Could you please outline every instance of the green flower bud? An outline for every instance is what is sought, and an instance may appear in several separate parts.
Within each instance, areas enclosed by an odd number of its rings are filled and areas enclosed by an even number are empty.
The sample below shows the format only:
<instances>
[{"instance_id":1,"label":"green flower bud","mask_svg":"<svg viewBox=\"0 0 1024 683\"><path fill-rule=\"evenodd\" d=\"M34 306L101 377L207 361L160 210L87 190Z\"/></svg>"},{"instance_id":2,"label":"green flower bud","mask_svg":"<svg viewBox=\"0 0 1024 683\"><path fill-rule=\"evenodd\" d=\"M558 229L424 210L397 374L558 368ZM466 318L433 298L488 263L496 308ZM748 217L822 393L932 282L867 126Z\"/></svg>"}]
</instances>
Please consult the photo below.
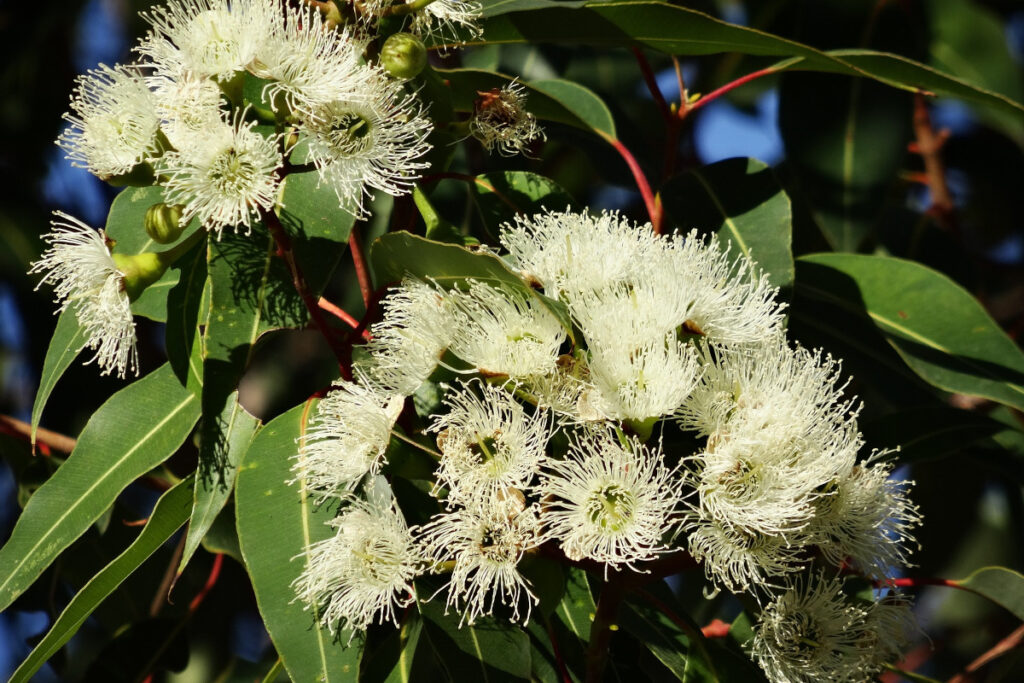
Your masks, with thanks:
<instances>
[{"instance_id":1,"label":"green flower bud","mask_svg":"<svg viewBox=\"0 0 1024 683\"><path fill-rule=\"evenodd\" d=\"M386 40L380 54L380 61L390 75L396 78L405 79L410 79L418 75L425 68L427 61L427 53L423 42L417 37L409 33L395 33Z\"/></svg>"},{"instance_id":2,"label":"green flower bud","mask_svg":"<svg viewBox=\"0 0 1024 683\"><path fill-rule=\"evenodd\" d=\"M181 218L184 206L178 205L169 205L165 203L158 203L150 207L145 214L144 221L145 230L151 239L160 244L171 244L180 237L186 226L181 224Z\"/></svg>"},{"instance_id":3,"label":"green flower bud","mask_svg":"<svg viewBox=\"0 0 1024 683\"><path fill-rule=\"evenodd\" d=\"M161 278L169 264L159 253L150 252L134 255L128 255L115 253L111 255L118 269L124 276L124 287L129 297L132 301L136 300L147 287Z\"/></svg>"}]
</instances>

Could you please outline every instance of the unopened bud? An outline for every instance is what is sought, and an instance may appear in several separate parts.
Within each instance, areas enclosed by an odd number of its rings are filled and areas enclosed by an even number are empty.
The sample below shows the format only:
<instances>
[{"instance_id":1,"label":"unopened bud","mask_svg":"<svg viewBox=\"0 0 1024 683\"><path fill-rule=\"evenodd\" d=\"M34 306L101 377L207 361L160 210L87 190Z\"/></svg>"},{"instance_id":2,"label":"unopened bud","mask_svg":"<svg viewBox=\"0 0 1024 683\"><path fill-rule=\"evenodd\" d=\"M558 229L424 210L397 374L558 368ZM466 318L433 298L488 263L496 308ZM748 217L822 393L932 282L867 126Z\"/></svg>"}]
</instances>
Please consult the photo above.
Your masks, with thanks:
<instances>
[{"instance_id":1,"label":"unopened bud","mask_svg":"<svg viewBox=\"0 0 1024 683\"><path fill-rule=\"evenodd\" d=\"M169 205L165 203L158 203L150 207L145 214L144 221L145 230L151 239L160 244L169 244L174 242L180 237L186 226L181 224L181 218L184 206L176 205Z\"/></svg>"},{"instance_id":2,"label":"unopened bud","mask_svg":"<svg viewBox=\"0 0 1024 683\"><path fill-rule=\"evenodd\" d=\"M161 278L166 270L168 265L159 253L150 252L134 255L129 255L113 253L112 257L118 269L123 275L123 282L125 290L132 301L136 300L147 287Z\"/></svg>"},{"instance_id":3,"label":"unopened bud","mask_svg":"<svg viewBox=\"0 0 1024 683\"><path fill-rule=\"evenodd\" d=\"M418 75L424 68L427 62L427 54L426 49L422 41L414 35L409 33L395 33L385 41L380 54L380 59L382 64L391 76L402 79L410 79Z\"/></svg>"}]
</instances>

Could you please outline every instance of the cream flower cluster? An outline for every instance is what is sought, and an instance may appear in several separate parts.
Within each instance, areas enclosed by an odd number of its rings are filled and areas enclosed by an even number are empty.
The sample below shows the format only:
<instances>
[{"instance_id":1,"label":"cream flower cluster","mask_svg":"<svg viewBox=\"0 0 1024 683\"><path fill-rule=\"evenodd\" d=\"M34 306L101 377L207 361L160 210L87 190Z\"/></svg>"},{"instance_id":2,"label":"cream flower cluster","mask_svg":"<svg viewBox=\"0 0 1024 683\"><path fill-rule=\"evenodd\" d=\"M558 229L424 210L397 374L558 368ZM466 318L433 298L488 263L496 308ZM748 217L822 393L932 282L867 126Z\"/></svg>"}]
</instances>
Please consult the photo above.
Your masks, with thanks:
<instances>
[{"instance_id":1,"label":"cream flower cluster","mask_svg":"<svg viewBox=\"0 0 1024 683\"><path fill-rule=\"evenodd\" d=\"M521 284L471 280L441 283L407 278L386 297L356 383L343 383L322 402L312 427L313 443L299 451L294 472L322 497L349 497L387 473L389 448L398 446L432 460L431 493L437 500L434 516L410 527L404 566L447 577L444 600L468 623L494 613L525 622L538 598L520 567L524 557L541 553L614 571L645 571L645 563L665 553L689 551L715 587L750 594L762 608L752 654L773 681L864 680L897 657L910 621L908 606L898 596L858 601L843 594L840 567L879 580L906 562L918 514L882 452L860 458L863 442L857 426L858 405L846 398L837 361L787 342L777 292L749 258L732 258L716 238L690 234L662 237L613 213L591 216L568 211L521 217L501 230L500 240ZM325 625L354 627L392 613L371 600L354 602L332 559L311 555L298 585L336 586L314 596L328 607ZM441 395L419 431L415 410L427 390ZM371 614L355 611L357 605L377 605Z\"/></svg>"}]
</instances>

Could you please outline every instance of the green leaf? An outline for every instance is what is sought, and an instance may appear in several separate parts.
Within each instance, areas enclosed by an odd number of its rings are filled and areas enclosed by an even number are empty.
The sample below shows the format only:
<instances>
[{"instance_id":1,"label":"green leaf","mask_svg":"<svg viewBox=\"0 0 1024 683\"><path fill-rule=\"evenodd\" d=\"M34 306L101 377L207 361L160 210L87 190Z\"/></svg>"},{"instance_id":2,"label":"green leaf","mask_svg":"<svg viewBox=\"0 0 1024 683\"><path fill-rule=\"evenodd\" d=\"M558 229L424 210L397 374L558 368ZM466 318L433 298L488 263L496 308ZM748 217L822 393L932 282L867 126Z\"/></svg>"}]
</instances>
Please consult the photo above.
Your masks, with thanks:
<instances>
[{"instance_id":1,"label":"green leaf","mask_svg":"<svg viewBox=\"0 0 1024 683\"><path fill-rule=\"evenodd\" d=\"M872 447L885 448L899 447L899 452L896 456L901 463L917 462L941 458L961 451L969 446L1005 430L1005 425L984 415L940 405L900 411L874 420L862 422L862 429L866 440Z\"/></svg>"},{"instance_id":2,"label":"green leaf","mask_svg":"<svg viewBox=\"0 0 1024 683\"><path fill-rule=\"evenodd\" d=\"M982 396L1024 410L1024 353L997 325L973 296L946 276L919 263L888 257L846 254L813 254L797 259L797 287L809 296L831 303L856 316L867 315L912 370L927 382L946 391Z\"/></svg>"},{"instance_id":3,"label":"green leaf","mask_svg":"<svg viewBox=\"0 0 1024 683\"><path fill-rule=\"evenodd\" d=\"M476 680L488 683L528 680L530 676L530 648L529 637L523 629L506 621L489 618L479 619L474 625L464 624L459 628L461 615L453 612L445 615L445 608L439 599L420 604L420 610L425 620L424 636L453 681Z\"/></svg>"},{"instance_id":4,"label":"green leaf","mask_svg":"<svg viewBox=\"0 0 1024 683\"><path fill-rule=\"evenodd\" d=\"M758 160L737 158L722 161L678 175L669 180L660 192L666 211L678 228L684 231L695 228L702 232L717 232L723 242L729 241L731 254L752 257L768 274L773 285L786 289L792 285L794 269L791 247L792 237L792 216L790 202L771 169Z\"/></svg>"},{"instance_id":5,"label":"green leaf","mask_svg":"<svg viewBox=\"0 0 1024 683\"><path fill-rule=\"evenodd\" d=\"M310 402L298 406L270 422L254 438L242 462L236 482L236 522L243 556L256 596L258 607L271 638L291 678L296 681L352 681L358 670L360 647L356 640L347 648L334 640L333 635L318 625L318 606L308 608L296 599L292 584L304 568L303 557L309 545L334 535L326 522L334 517L328 506L317 507L307 492L303 480L295 480L290 455L297 452L297 440L304 432L308 412L315 409L315 404Z\"/></svg>"},{"instance_id":6,"label":"green leaf","mask_svg":"<svg viewBox=\"0 0 1024 683\"><path fill-rule=\"evenodd\" d=\"M533 82L523 82L514 77L491 71L476 69L437 69L438 74L444 78L451 92L453 109L459 112L473 112L478 93L504 87L516 82L524 88L528 99L526 105L527 110L539 119L558 122L614 139L616 135L614 122L606 105L596 94L583 86L570 81L560 80L545 80Z\"/></svg>"},{"instance_id":7,"label":"green leaf","mask_svg":"<svg viewBox=\"0 0 1024 683\"><path fill-rule=\"evenodd\" d=\"M48 659L58 652L63 645L68 642L97 607L129 576L184 524L189 515L192 481L191 476L176 485L161 496L137 538L119 555L98 573L75 595L44 637L21 664L10 679L11 683L29 681Z\"/></svg>"},{"instance_id":8,"label":"green leaf","mask_svg":"<svg viewBox=\"0 0 1024 683\"><path fill-rule=\"evenodd\" d=\"M234 392L229 398L225 410L218 419L220 426L218 431L224 440L223 444L218 445L218 452L223 454L223 460L217 463L220 469L205 476L202 472L196 477L194 491L194 502L185 545L177 571L180 576L190 559L224 507L233 489L239 464L260 426L260 421L245 410L238 402L238 392Z\"/></svg>"},{"instance_id":9,"label":"green leaf","mask_svg":"<svg viewBox=\"0 0 1024 683\"><path fill-rule=\"evenodd\" d=\"M643 46L672 55L700 55L730 52L787 58L771 67L774 72L792 69L820 71L867 77L904 89L919 89L960 98L1001 112L1017 122L1024 121L1024 106L1003 95L982 88L897 55L867 50L835 50L826 52L762 31L728 23L698 11L664 2L650 1L565 3L554 0L523 0L491 5L482 38L463 37L468 45L522 43L579 44L605 48Z\"/></svg>"},{"instance_id":10,"label":"green leaf","mask_svg":"<svg viewBox=\"0 0 1024 683\"><path fill-rule=\"evenodd\" d=\"M373 243L370 254L370 260L378 286L391 282L398 282L406 275L433 280L442 285L451 286L471 278L495 286L503 286L536 298L556 316L572 340L572 328L567 309L562 303L546 297L527 285L497 256L484 252L476 253L464 247L433 241L405 232L397 232L384 235Z\"/></svg>"},{"instance_id":11,"label":"green leaf","mask_svg":"<svg viewBox=\"0 0 1024 683\"><path fill-rule=\"evenodd\" d=\"M113 252L124 254L135 254L166 251L187 238L200 227L197 218L189 224L175 243L163 245L153 241L145 231L144 218L147 210L153 205L164 201L163 189L159 186L127 187L117 195L112 203L105 228L108 237L116 241ZM132 313L162 322L167 319L167 295L177 283L180 273L178 269L171 268L156 282L148 287L132 304Z\"/></svg>"},{"instance_id":12,"label":"green leaf","mask_svg":"<svg viewBox=\"0 0 1024 683\"><path fill-rule=\"evenodd\" d=\"M645 604L626 601L620 608L618 619L619 625L645 645L666 667L682 681L719 681L718 676L707 657L692 653L691 637L684 633L664 614ZM703 660L699 664L690 660Z\"/></svg>"},{"instance_id":13,"label":"green leaf","mask_svg":"<svg viewBox=\"0 0 1024 683\"><path fill-rule=\"evenodd\" d=\"M986 567L977 570L965 579L954 581L960 587L975 593L992 601L1007 609L1019 619L1024 620L1024 575L1016 571L1003 567Z\"/></svg>"},{"instance_id":14,"label":"green leaf","mask_svg":"<svg viewBox=\"0 0 1024 683\"><path fill-rule=\"evenodd\" d=\"M197 329L202 318L201 311L207 279L207 249L205 243L199 243L170 268L177 272L177 280L167 295L168 314L165 329L165 344L168 360L182 384L187 384L190 372L198 384L202 386L202 368L197 365L194 351L195 344L201 341Z\"/></svg>"},{"instance_id":15,"label":"green leaf","mask_svg":"<svg viewBox=\"0 0 1024 683\"><path fill-rule=\"evenodd\" d=\"M293 241L293 249L313 294L319 294L326 286L335 268L347 248L348 239L355 222L356 217L340 208L337 196L329 183L321 183L317 171L289 174L282 183L282 206L279 211L279 219Z\"/></svg>"},{"instance_id":16,"label":"green leaf","mask_svg":"<svg viewBox=\"0 0 1024 683\"><path fill-rule=\"evenodd\" d=\"M60 468L31 498L7 542L0 551L0 611L10 605L56 557L96 521L125 487L174 453L191 431L199 416L199 401L191 389L181 386L169 365L165 364L155 371L117 392L94 413L79 437L74 451Z\"/></svg>"},{"instance_id":17,"label":"green leaf","mask_svg":"<svg viewBox=\"0 0 1024 683\"><path fill-rule=\"evenodd\" d=\"M394 628L389 624L389 631L383 642L372 653L367 652L360 663L359 682L364 683L410 683L416 651L423 628L423 620L417 611L409 609L404 614L399 628Z\"/></svg>"},{"instance_id":18,"label":"green leaf","mask_svg":"<svg viewBox=\"0 0 1024 683\"><path fill-rule=\"evenodd\" d=\"M575 568L571 568L567 571L566 580L566 589L556 610L557 617L581 643L589 643L590 637L591 624L596 612L596 606L589 588L585 572Z\"/></svg>"},{"instance_id":19,"label":"green leaf","mask_svg":"<svg viewBox=\"0 0 1024 683\"><path fill-rule=\"evenodd\" d=\"M523 171L505 171L485 174L476 177L474 183L470 186L476 200L484 225L492 234L497 235L502 223L510 221L517 214L529 215L547 210L562 211L576 204L571 196L553 180L534 173Z\"/></svg>"},{"instance_id":20,"label":"green leaf","mask_svg":"<svg viewBox=\"0 0 1024 683\"><path fill-rule=\"evenodd\" d=\"M85 331L80 326L73 310L68 309L60 313L57 324L47 350L39 385L34 401L31 417L31 440L35 443L36 432L44 409L49 397L58 381L85 345L86 341Z\"/></svg>"}]
</instances>

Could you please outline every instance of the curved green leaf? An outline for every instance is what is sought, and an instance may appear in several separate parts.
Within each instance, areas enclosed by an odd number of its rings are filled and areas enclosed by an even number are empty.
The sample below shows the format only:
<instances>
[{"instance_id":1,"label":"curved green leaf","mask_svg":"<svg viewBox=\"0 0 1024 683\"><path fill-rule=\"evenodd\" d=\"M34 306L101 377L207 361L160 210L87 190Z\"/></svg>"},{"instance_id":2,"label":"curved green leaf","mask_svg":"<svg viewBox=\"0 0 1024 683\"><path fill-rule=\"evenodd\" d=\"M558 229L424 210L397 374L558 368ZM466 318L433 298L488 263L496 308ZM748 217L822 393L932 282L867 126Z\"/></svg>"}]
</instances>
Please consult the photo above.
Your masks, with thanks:
<instances>
[{"instance_id":1,"label":"curved green leaf","mask_svg":"<svg viewBox=\"0 0 1024 683\"><path fill-rule=\"evenodd\" d=\"M332 635L317 624L315 607L311 610L295 600L292 583L302 572L304 551L312 543L330 537L333 531L325 523L334 516L327 506L316 507L302 480L294 480L291 455L298 451L297 441L303 433L308 412L315 409L314 402L296 407L267 424L253 440L243 459L236 482L236 523L243 556L256 596L258 607L272 640L292 679L296 681L352 681L356 676L360 654L357 640L347 647L335 641Z\"/></svg>"},{"instance_id":2,"label":"curved green leaf","mask_svg":"<svg viewBox=\"0 0 1024 683\"><path fill-rule=\"evenodd\" d=\"M0 551L0 610L4 609L33 582L53 560L103 514L125 487L174 453L191 431L199 416L199 401L190 388L182 387L166 363L155 371L117 392L94 413L79 437L73 453L45 484L39 488L28 502L10 538Z\"/></svg>"},{"instance_id":3,"label":"curved green leaf","mask_svg":"<svg viewBox=\"0 0 1024 683\"><path fill-rule=\"evenodd\" d=\"M534 214L545 210L562 211L575 204L573 198L553 180L534 173L523 171L506 171L478 175L471 187L486 228L496 235L502 223L509 221L517 214Z\"/></svg>"},{"instance_id":4,"label":"curved green leaf","mask_svg":"<svg viewBox=\"0 0 1024 683\"><path fill-rule=\"evenodd\" d=\"M224 459L219 464L220 470L207 476L196 476L194 491L194 502L185 544L177 572L180 575L221 512L233 490L239 464L260 426L260 421L245 410L238 402L238 391L229 396L226 408L217 421L222 426L220 433L224 441L219 447Z\"/></svg>"},{"instance_id":5,"label":"curved green leaf","mask_svg":"<svg viewBox=\"0 0 1024 683\"><path fill-rule=\"evenodd\" d=\"M474 625L464 624L460 625L461 615L453 612L447 612L441 601L437 599L420 604L420 611L426 622L423 630L425 639L449 674L449 679L453 681L480 681L484 683L498 683L504 681L521 681L530 679L530 647L528 634L516 625L488 617L478 620ZM425 589L422 594L430 595Z\"/></svg>"},{"instance_id":6,"label":"curved green leaf","mask_svg":"<svg viewBox=\"0 0 1024 683\"><path fill-rule=\"evenodd\" d=\"M686 231L695 228L703 232L717 232L721 240L729 242L731 252L753 258L768 274L773 285L785 288L792 286L794 268L791 248L792 236L792 218L790 200L779 184L772 170L759 160L736 158L722 161L678 175L669 180L661 190L662 201L668 214L679 229Z\"/></svg>"},{"instance_id":7,"label":"curved green leaf","mask_svg":"<svg viewBox=\"0 0 1024 683\"><path fill-rule=\"evenodd\" d=\"M38 390L34 399L31 417L31 439L34 447L37 429L45 406L57 382L84 347L87 340L84 331L81 327L73 310L68 309L60 313L58 321L48 347L44 362Z\"/></svg>"},{"instance_id":8,"label":"curved green leaf","mask_svg":"<svg viewBox=\"0 0 1024 683\"><path fill-rule=\"evenodd\" d=\"M940 405L900 411L874 420L865 420L861 425L865 439L872 447L887 448L899 447L899 453L895 455L901 463L906 463L937 459L959 452L969 446L1005 430L1006 425L978 413Z\"/></svg>"},{"instance_id":9,"label":"curved green leaf","mask_svg":"<svg viewBox=\"0 0 1024 683\"><path fill-rule=\"evenodd\" d=\"M571 112L590 129L612 139L616 138L615 124L611 113L607 106L593 91L573 81L558 79L532 81L529 85L535 90L547 95Z\"/></svg>"},{"instance_id":10,"label":"curved green leaf","mask_svg":"<svg viewBox=\"0 0 1024 683\"><path fill-rule=\"evenodd\" d=\"M1003 567L986 567L977 570L965 579L953 582L958 586L982 596L1007 609L1019 619L1024 620L1024 575L1016 571Z\"/></svg>"},{"instance_id":11,"label":"curved green leaf","mask_svg":"<svg viewBox=\"0 0 1024 683\"><path fill-rule=\"evenodd\" d=\"M167 295L168 314L164 337L168 360L182 384L188 384L189 374L193 375L198 386L202 386L202 369L198 365L194 346L201 340L196 328L205 316L201 310L207 283L207 248L205 243L200 243L187 252L171 269L178 272L177 280Z\"/></svg>"},{"instance_id":12,"label":"curved green leaf","mask_svg":"<svg viewBox=\"0 0 1024 683\"><path fill-rule=\"evenodd\" d=\"M668 54L699 55L733 52L752 55L776 56L786 58L769 69L775 71L794 69L830 72L869 77L896 87L933 92L960 98L999 111L1017 121L1024 121L1024 105L1004 96L942 73L924 65L895 55L867 50L838 50L826 52L760 30L727 23L702 12L664 2L649 1L565 3L554 0L520 0L490 5L481 38L462 36L468 41L458 44L530 43L581 44L602 47L648 47Z\"/></svg>"},{"instance_id":13,"label":"curved green leaf","mask_svg":"<svg viewBox=\"0 0 1024 683\"><path fill-rule=\"evenodd\" d=\"M471 278L494 285L507 287L536 298L557 317L572 339L572 327L566 307L560 302L544 296L524 283L500 258L488 252L474 252L464 247L430 240L405 232L396 232L384 235L373 243L370 254L370 260L378 286L399 281L406 275L432 280L443 285L452 285Z\"/></svg>"},{"instance_id":14,"label":"curved green leaf","mask_svg":"<svg viewBox=\"0 0 1024 683\"><path fill-rule=\"evenodd\" d=\"M912 370L927 382L946 391L982 396L1024 410L1024 353L999 327L971 294L944 275L916 262L880 256L822 253L801 257L797 263L797 288L809 296L831 303L855 315L867 315Z\"/></svg>"},{"instance_id":15,"label":"curved green leaf","mask_svg":"<svg viewBox=\"0 0 1024 683\"><path fill-rule=\"evenodd\" d=\"M68 642L97 607L129 576L184 524L189 516L192 482L191 476L176 485L161 496L137 538L119 555L98 573L75 595L44 637L17 669L10 679L11 683L27 683L49 658L56 654L63 645Z\"/></svg>"}]
</instances>

